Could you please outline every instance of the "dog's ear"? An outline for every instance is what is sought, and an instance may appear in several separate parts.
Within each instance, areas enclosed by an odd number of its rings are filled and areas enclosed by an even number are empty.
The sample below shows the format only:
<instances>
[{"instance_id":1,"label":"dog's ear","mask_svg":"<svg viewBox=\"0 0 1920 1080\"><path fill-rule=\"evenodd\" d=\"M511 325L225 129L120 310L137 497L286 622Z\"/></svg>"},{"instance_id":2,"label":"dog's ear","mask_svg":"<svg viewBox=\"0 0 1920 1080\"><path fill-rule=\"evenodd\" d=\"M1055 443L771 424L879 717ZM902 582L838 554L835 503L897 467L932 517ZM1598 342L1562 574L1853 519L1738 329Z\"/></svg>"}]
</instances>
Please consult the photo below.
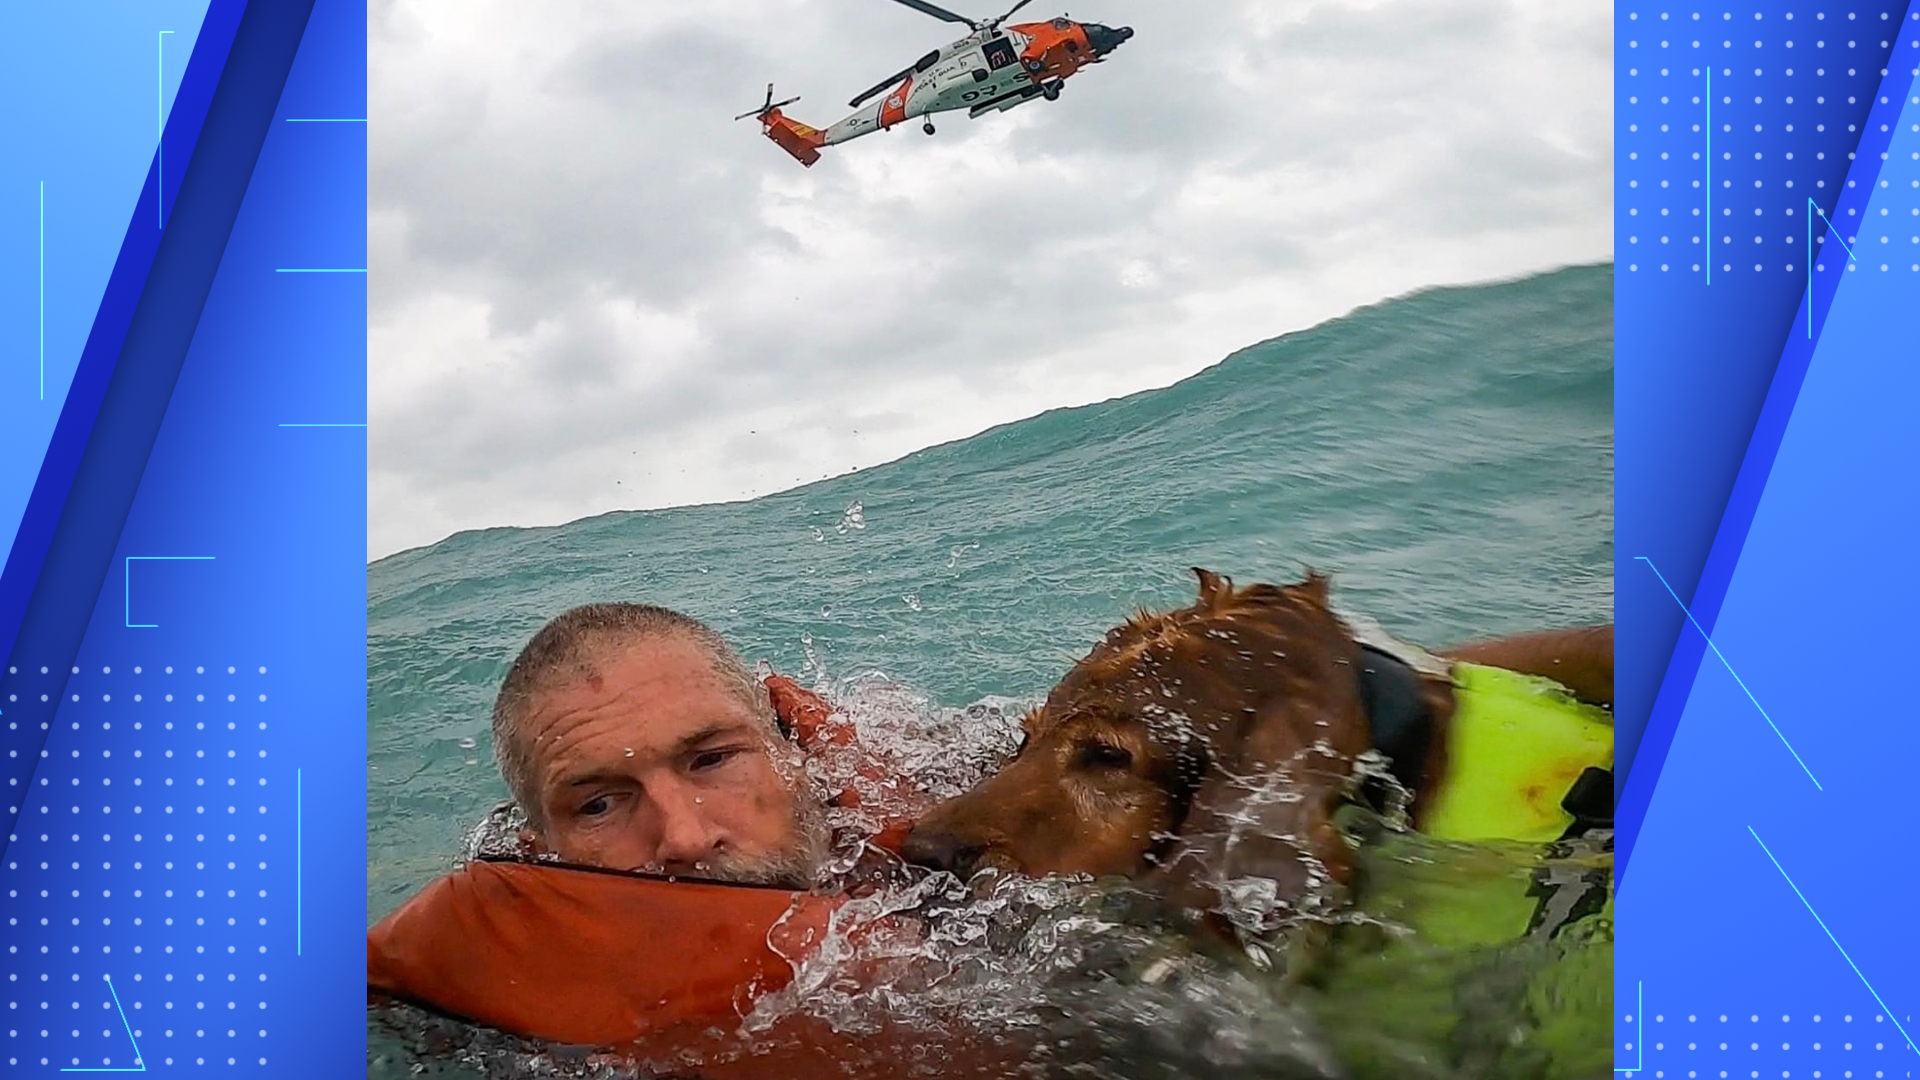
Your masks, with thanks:
<instances>
[{"instance_id":1,"label":"dog's ear","mask_svg":"<svg viewBox=\"0 0 1920 1080\"><path fill-rule=\"evenodd\" d=\"M1266 878L1276 883L1278 898L1289 902L1322 892L1329 882L1345 883L1352 859L1332 820L1351 783L1355 759L1366 750L1366 729L1350 721L1361 714L1356 690L1339 687L1310 695L1276 691L1262 707L1205 732L1207 769L1195 790L1181 830L1181 843L1163 871L1163 889L1179 906L1201 911L1218 909L1224 884L1237 878Z\"/></svg>"},{"instance_id":2,"label":"dog's ear","mask_svg":"<svg viewBox=\"0 0 1920 1080\"><path fill-rule=\"evenodd\" d=\"M1199 910L1215 909L1223 899L1222 886L1235 879L1264 878L1276 882L1279 899L1291 901L1322 890L1329 881L1345 882L1350 866L1345 844L1331 823L1343 795L1353 762L1302 744L1270 766L1264 753L1250 764L1243 753L1227 753L1232 762L1214 764L1195 792L1182 831L1182 844L1167 868L1168 886L1183 906Z\"/></svg>"},{"instance_id":3,"label":"dog's ear","mask_svg":"<svg viewBox=\"0 0 1920 1080\"><path fill-rule=\"evenodd\" d=\"M1330 577L1308 567L1303 581L1294 587L1301 595L1325 609L1330 607Z\"/></svg>"},{"instance_id":4,"label":"dog's ear","mask_svg":"<svg viewBox=\"0 0 1920 1080\"><path fill-rule=\"evenodd\" d=\"M1206 610L1218 610L1234 594L1231 578L1194 566L1190 571L1198 577L1199 587L1196 606Z\"/></svg>"}]
</instances>

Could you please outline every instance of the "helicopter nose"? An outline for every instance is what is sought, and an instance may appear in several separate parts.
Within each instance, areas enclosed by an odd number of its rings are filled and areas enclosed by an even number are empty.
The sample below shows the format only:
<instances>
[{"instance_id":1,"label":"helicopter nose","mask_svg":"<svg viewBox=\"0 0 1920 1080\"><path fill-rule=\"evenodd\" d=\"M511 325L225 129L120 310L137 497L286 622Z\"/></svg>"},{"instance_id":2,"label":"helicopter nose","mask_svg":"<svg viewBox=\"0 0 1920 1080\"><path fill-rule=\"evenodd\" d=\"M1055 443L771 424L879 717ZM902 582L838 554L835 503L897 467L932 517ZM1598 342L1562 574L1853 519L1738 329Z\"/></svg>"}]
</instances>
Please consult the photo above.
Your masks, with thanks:
<instances>
[{"instance_id":1,"label":"helicopter nose","mask_svg":"<svg viewBox=\"0 0 1920 1080\"><path fill-rule=\"evenodd\" d=\"M1112 28L1099 24L1084 24L1089 43L1096 57L1104 56L1132 37L1135 31L1129 27Z\"/></svg>"}]
</instances>

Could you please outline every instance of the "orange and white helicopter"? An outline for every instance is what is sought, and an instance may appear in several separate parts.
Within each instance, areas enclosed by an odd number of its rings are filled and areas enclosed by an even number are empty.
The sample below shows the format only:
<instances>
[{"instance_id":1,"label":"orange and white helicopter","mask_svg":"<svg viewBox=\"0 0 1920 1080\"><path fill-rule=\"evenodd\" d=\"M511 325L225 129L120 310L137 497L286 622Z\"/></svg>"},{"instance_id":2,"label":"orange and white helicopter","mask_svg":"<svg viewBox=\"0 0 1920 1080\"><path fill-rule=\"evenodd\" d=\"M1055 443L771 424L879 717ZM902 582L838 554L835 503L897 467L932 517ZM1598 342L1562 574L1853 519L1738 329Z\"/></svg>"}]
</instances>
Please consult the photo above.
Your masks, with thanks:
<instances>
[{"instance_id":1,"label":"orange and white helicopter","mask_svg":"<svg viewBox=\"0 0 1920 1080\"><path fill-rule=\"evenodd\" d=\"M764 105L735 119L759 118L765 135L807 167L818 161L820 148L891 128L914 116L927 117L921 126L929 136L936 132L930 114L967 109L970 117L1006 110L1036 98L1058 99L1063 81L1089 64L1098 63L1134 34L1131 28L1076 22L1064 17L1003 27L1004 22L1032 0L1021 0L1000 17L982 21L967 18L924 0L896 0L903 5L943 21L968 25L969 35L927 55L860 94L849 103L857 111L822 131L791 118L780 111L799 97L775 103L770 83ZM883 93L885 97L863 108L863 104Z\"/></svg>"}]
</instances>

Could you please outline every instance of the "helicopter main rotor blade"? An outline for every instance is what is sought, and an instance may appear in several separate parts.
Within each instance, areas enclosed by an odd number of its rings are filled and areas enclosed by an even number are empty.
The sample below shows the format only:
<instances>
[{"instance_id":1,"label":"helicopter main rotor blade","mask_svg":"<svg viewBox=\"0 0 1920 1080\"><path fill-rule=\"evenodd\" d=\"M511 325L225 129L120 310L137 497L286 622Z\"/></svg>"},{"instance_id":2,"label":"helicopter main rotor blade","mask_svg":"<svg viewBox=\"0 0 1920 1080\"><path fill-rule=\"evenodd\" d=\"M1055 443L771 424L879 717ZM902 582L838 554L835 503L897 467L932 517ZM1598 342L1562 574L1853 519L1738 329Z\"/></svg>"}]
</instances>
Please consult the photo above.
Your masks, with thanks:
<instances>
[{"instance_id":1,"label":"helicopter main rotor blade","mask_svg":"<svg viewBox=\"0 0 1920 1080\"><path fill-rule=\"evenodd\" d=\"M914 70L911 66L888 77L857 96L849 103L849 107L857 108L871 98L889 89L898 83Z\"/></svg>"},{"instance_id":2,"label":"helicopter main rotor blade","mask_svg":"<svg viewBox=\"0 0 1920 1080\"><path fill-rule=\"evenodd\" d=\"M993 25L997 26L1005 21L1022 8L1032 1L1030 0L1019 0L1008 11L993 21Z\"/></svg>"},{"instance_id":3,"label":"helicopter main rotor blade","mask_svg":"<svg viewBox=\"0 0 1920 1080\"><path fill-rule=\"evenodd\" d=\"M967 25L971 28L977 28L978 24L972 19L962 16L924 0L896 0L896 2L940 20Z\"/></svg>"}]
</instances>

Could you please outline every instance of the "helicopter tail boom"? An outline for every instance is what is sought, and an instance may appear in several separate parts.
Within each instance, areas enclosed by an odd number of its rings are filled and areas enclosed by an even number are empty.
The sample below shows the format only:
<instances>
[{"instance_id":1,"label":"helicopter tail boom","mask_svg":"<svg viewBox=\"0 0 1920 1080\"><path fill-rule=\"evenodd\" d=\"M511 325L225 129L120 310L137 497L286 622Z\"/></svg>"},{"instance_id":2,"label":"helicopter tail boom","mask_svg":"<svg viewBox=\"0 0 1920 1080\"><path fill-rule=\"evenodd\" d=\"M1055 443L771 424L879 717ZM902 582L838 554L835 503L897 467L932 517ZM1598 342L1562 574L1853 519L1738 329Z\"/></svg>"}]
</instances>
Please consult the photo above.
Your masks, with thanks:
<instances>
[{"instance_id":1,"label":"helicopter tail boom","mask_svg":"<svg viewBox=\"0 0 1920 1080\"><path fill-rule=\"evenodd\" d=\"M760 118L767 137L805 166L810 167L820 159L819 149L824 143L825 137L823 132L804 123L786 116L776 107L764 113Z\"/></svg>"}]
</instances>

